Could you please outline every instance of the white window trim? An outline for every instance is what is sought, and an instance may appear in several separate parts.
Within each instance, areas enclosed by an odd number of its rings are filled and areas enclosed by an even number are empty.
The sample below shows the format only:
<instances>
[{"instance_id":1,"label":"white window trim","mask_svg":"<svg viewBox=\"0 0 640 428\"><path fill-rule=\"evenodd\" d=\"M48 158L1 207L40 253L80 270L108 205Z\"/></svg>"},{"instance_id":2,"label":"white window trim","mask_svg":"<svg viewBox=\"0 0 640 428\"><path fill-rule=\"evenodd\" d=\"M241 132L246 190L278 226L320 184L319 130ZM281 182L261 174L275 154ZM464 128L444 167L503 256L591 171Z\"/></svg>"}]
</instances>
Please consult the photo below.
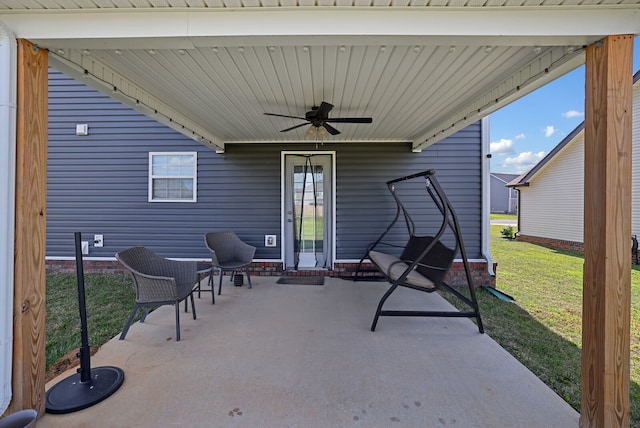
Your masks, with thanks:
<instances>
[{"instance_id":1,"label":"white window trim","mask_svg":"<svg viewBox=\"0 0 640 428\"><path fill-rule=\"evenodd\" d=\"M185 203L197 202L197 186L198 164L197 152L149 152L148 165L148 202L159 203L169 202L172 203L180 202ZM153 199L153 179L158 177L167 178L189 178L185 176L154 176L152 173L152 161L154 156L163 156L161 155L170 156L194 156L194 169L192 178L193 182L193 195L192 199Z\"/></svg>"}]
</instances>

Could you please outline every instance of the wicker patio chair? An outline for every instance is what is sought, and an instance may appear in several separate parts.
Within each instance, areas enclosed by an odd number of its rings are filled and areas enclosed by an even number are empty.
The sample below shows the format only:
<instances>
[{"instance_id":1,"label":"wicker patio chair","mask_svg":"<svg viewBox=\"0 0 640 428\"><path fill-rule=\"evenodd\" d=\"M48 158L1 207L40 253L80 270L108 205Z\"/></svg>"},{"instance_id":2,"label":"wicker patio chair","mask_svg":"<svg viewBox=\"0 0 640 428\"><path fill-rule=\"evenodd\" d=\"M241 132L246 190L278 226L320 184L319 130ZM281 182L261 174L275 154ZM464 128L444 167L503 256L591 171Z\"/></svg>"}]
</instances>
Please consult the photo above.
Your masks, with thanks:
<instances>
[{"instance_id":1,"label":"wicker patio chair","mask_svg":"<svg viewBox=\"0 0 640 428\"><path fill-rule=\"evenodd\" d=\"M234 232L211 232L205 234L205 243L211 254L212 262L212 267L219 272L220 276L218 294L221 295L222 278L225 271L232 271L231 279L233 279L237 271L244 270L246 274L248 283L248 288L252 288L251 280L249 270L249 266L253 259L256 248L240 240Z\"/></svg>"},{"instance_id":2,"label":"wicker patio chair","mask_svg":"<svg viewBox=\"0 0 640 428\"><path fill-rule=\"evenodd\" d=\"M132 274L136 293L136 301L135 306L126 323L119 340L124 340L131 324L139 309L144 309L140 322L144 322L150 310L163 305L174 305L176 322L176 341L180 341L179 303L190 296L193 316L196 320L196 313L192 291L197 279L197 261L177 261L164 258L157 255L147 248L138 246L121 251L116 254L117 260Z\"/></svg>"}]
</instances>

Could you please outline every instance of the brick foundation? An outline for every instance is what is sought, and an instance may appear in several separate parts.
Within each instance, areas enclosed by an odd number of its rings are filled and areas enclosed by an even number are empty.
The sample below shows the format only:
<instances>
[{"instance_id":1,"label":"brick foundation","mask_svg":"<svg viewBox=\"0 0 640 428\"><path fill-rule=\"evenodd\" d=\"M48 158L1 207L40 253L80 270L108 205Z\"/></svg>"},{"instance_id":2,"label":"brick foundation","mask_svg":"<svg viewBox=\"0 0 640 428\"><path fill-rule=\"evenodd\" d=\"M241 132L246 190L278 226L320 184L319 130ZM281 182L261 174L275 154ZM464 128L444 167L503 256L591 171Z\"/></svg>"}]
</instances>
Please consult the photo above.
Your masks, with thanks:
<instances>
[{"instance_id":1,"label":"brick foundation","mask_svg":"<svg viewBox=\"0 0 640 428\"><path fill-rule=\"evenodd\" d=\"M83 269L84 273L116 274L124 274L128 272L120 263L115 260L91 260L83 259ZM46 260L46 273L51 273L55 272L62 273L76 273L76 260Z\"/></svg>"},{"instance_id":2,"label":"brick foundation","mask_svg":"<svg viewBox=\"0 0 640 428\"><path fill-rule=\"evenodd\" d=\"M517 234L516 240L542 246L556 250L574 251L584 255L584 250L583 243L546 238ZM631 255L632 259L632 264L640 264L640 253L632 253Z\"/></svg>"},{"instance_id":3,"label":"brick foundation","mask_svg":"<svg viewBox=\"0 0 640 428\"><path fill-rule=\"evenodd\" d=\"M549 238L545 238L525 235L521 234L517 234L516 240L520 241L534 244L542 246L549 248L560 250L575 251L575 252L584 253L583 243L579 242L568 241Z\"/></svg>"},{"instance_id":4,"label":"brick foundation","mask_svg":"<svg viewBox=\"0 0 640 428\"><path fill-rule=\"evenodd\" d=\"M333 270L323 270L283 271L281 262L256 262L251 265L251 272L253 276L311 276L320 275L332 277L350 277L357 268L358 263L336 263ZM83 259L83 273L120 274L128 273L116 260L91 260ZM477 287L481 285L495 287L495 277L488 274L486 262L469 262L474 283ZM57 272L76 273L75 260L46 260L46 273ZM449 285L466 286L466 277L463 264L459 262L453 264L445 279ZM365 276L375 276L379 275L373 268L371 264L365 263L363 267Z\"/></svg>"}]
</instances>

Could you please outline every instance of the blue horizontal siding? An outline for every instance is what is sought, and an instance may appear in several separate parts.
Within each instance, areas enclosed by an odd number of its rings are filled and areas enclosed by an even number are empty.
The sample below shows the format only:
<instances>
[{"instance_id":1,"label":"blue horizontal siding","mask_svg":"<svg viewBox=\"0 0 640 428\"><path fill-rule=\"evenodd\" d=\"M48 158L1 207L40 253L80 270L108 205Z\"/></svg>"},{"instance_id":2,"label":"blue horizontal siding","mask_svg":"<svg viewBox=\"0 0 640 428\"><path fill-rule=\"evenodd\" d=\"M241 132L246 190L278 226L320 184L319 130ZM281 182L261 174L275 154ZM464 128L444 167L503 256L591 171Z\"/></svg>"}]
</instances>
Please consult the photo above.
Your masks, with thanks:
<instances>
[{"instance_id":1,"label":"blue horizontal siding","mask_svg":"<svg viewBox=\"0 0 640 428\"><path fill-rule=\"evenodd\" d=\"M91 241L94 234L104 234L104 248L90 248L90 257L112 257L119 250L136 245L144 245L168 257L208 258L203 239L205 232L217 230L234 230L243 240L257 247L256 259L280 259L280 247L264 248L264 234L280 235L281 219L281 151L317 150L315 144L228 144L224 154L219 154L56 71L51 69L49 92L49 133L47 211L47 257L73 257L73 232L83 232L83 240ZM480 124L476 123L420 153L412 153L408 144L325 144L319 149L336 151L336 259L359 259L369 242L377 238L395 214L395 205L385 185L388 180L429 169L435 169L440 182L458 213L469 257L481 258L481 159ZM148 156L150 151L194 151L198 153L198 186L196 203L151 203L147 202ZM419 183L403 193L403 199L424 231L438 225L439 214ZM75 124L89 124L89 136L75 136ZM399 230L391 238L402 244L407 237Z\"/></svg>"}]
</instances>

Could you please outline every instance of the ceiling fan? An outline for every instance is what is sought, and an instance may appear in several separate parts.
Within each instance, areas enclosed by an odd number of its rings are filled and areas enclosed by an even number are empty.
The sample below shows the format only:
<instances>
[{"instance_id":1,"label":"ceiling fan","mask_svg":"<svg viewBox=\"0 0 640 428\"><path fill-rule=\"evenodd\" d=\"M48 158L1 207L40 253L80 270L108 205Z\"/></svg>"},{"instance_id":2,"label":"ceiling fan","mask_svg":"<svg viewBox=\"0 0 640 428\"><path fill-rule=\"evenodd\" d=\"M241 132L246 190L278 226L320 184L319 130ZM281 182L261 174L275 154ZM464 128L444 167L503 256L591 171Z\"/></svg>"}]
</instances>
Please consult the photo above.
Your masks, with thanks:
<instances>
[{"instance_id":1,"label":"ceiling fan","mask_svg":"<svg viewBox=\"0 0 640 428\"><path fill-rule=\"evenodd\" d=\"M332 104L322 101L319 107L315 106L309 111L305 113L305 117L301 117L277 114L273 113L264 113L265 115L304 120L305 122L280 131L283 132L287 132L306 125L311 124L310 130L317 129L321 127L323 128L332 135L337 135L341 132L328 123L372 123L372 117L341 118L329 118L328 114L334 107Z\"/></svg>"}]
</instances>

